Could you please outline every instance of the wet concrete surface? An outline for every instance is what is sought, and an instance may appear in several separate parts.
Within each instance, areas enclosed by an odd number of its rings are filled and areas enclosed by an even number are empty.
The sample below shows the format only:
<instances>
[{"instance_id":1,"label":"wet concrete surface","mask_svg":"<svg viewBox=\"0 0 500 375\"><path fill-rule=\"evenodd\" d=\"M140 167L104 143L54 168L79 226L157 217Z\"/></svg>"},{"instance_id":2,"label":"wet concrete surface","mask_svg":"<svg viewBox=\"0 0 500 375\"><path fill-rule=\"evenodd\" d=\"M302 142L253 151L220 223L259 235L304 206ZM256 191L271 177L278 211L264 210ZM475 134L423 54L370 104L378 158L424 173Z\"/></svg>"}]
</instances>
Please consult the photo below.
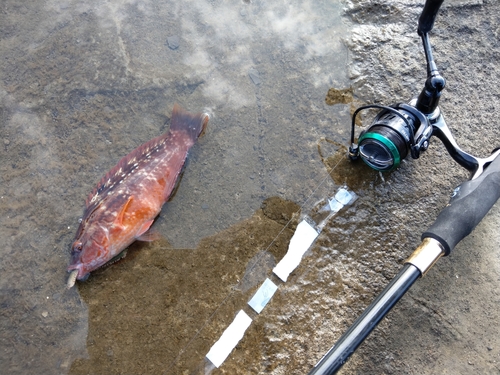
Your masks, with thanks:
<instances>
[{"instance_id":1,"label":"wet concrete surface","mask_svg":"<svg viewBox=\"0 0 500 375\"><path fill-rule=\"evenodd\" d=\"M310 2L275 4L253 1L228 4L221 2L46 2L27 5L4 1L1 16L1 157L0 230L1 342L0 373L149 374L306 374L396 273L419 242L420 237L447 202L453 188L468 177L451 159L437 139L419 160L406 160L398 170L382 175L345 158L353 103L388 103L406 101L419 92L425 78L424 56L414 25L422 7L410 1L349 0L344 3ZM497 205L476 230L411 289L344 367L341 373L436 374L499 373L500 348L498 316L500 272L498 227L500 212ZM165 240L132 245L126 259L92 274L89 280L68 291L64 290L69 248L87 194L104 173L133 148L166 130L174 101L193 111L205 110L212 115L207 132L194 148L175 198L165 206L155 226ZM431 37L438 66L448 82L440 106L461 147L481 157L500 144L498 73L500 5L495 1L463 0L449 5L440 12ZM287 283L278 282L278 291L261 314L252 314L253 322L241 342L218 370L209 365L204 356L237 314L284 255L298 219L343 184L358 193L360 199L334 216ZM330 88L340 105L324 100Z\"/></svg>"},{"instance_id":2,"label":"wet concrete surface","mask_svg":"<svg viewBox=\"0 0 500 375\"><path fill-rule=\"evenodd\" d=\"M72 374L102 373L182 373L187 369L196 369L203 365L204 357L217 335L233 317L234 312L241 308L276 263L285 254L293 229L287 229L282 233L283 225L273 216L291 211L296 212L298 208L293 202L278 201L278 209L275 198L274 211L268 212L269 201L250 218L237 224L215 236L204 239L195 249L185 250L173 249L161 243L133 250L132 259L117 265L115 272L97 272L92 283L83 283L79 288L82 298L88 305L91 318L88 340L89 359L76 360L71 369ZM128 292L131 285L142 294ZM138 347L142 353L137 356Z\"/></svg>"}]
</instances>

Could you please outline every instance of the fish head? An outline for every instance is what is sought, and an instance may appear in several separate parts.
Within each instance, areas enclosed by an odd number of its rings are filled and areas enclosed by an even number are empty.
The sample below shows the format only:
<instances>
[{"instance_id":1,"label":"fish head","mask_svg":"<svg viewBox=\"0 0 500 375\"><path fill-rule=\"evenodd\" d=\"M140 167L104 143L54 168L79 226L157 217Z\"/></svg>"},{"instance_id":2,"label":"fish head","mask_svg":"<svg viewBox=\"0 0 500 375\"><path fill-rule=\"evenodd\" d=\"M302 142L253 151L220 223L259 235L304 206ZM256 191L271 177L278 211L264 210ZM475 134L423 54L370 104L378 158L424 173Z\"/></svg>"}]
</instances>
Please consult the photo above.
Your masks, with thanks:
<instances>
[{"instance_id":1,"label":"fish head","mask_svg":"<svg viewBox=\"0 0 500 375\"><path fill-rule=\"evenodd\" d=\"M76 278L78 280L86 280L88 277L90 272L102 266L109 261L110 247L110 243L107 229L97 226L91 230L83 231L75 240L72 245L71 252L71 261L67 271L70 272L77 270L78 272Z\"/></svg>"}]
</instances>

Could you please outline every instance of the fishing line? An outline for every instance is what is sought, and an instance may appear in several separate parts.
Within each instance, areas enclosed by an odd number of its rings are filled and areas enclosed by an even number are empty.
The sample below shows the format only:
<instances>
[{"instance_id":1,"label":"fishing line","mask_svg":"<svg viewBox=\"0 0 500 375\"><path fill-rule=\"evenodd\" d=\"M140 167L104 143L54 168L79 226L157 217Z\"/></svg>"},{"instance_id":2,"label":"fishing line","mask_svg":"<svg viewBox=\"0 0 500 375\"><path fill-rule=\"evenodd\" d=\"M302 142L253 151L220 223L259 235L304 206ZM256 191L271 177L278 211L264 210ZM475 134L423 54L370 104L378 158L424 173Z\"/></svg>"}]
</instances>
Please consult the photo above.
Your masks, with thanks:
<instances>
[{"instance_id":1,"label":"fishing line","mask_svg":"<svg viewBox=\"0 0 500 375\"><path fill-rule=\"evenodd\" d=\"M283 227L260 255L249 268L248 273L251 273L259 262L271 247L296 218L295 216L298 212L302 212L310 200L319 190L325 183L331 179L331 174L343 160L341 157L338 162L334 166L329 169L325 166L327 169L327 174L318 184L307 197L300 207L292 216L292 217ZM166 370L165 375L177 363L180 358L186 351L186 350L191 344L200 334L209 323L224 304L233 296L235 292L240 290L238 288L244 280L243 278L235 285L227 295L219 304L212 313L205 321L201 327L195 333L185 346L179 351L179 353ZM322 161L323 157L321 157Z\"/></svg>"}]
</instances>

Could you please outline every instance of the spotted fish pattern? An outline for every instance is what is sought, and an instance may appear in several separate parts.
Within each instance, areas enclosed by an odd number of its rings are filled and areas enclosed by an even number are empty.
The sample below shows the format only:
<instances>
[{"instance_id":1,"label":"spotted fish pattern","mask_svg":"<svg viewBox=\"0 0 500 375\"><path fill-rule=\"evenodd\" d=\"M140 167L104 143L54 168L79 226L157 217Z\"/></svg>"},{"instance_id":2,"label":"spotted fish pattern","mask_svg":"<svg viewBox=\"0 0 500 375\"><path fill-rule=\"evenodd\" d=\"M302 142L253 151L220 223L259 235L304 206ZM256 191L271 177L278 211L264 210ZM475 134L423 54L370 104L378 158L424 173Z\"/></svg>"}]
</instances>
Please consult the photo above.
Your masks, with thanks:
<instances>
[{"instance_id":1,"label":"spotted fish pattern","mask_svg":"<svg viewBox=\"0 0 500 375\"><path fill-rule=\"evenodd\" d=\"M71 260L67 272L71 272L67 287L73 286L76 280L85 280L90 272L108 263L119 256L135 240L151 241L157 238L149 229L165 202L169 200L175 188L190 149L207 126L208 116L202 113L192 114L175 104L172 115L170 128L168 132L143 144L119 161L101 180L87 198L83 215L71 249Z\"/></svg>"}]
</instances>

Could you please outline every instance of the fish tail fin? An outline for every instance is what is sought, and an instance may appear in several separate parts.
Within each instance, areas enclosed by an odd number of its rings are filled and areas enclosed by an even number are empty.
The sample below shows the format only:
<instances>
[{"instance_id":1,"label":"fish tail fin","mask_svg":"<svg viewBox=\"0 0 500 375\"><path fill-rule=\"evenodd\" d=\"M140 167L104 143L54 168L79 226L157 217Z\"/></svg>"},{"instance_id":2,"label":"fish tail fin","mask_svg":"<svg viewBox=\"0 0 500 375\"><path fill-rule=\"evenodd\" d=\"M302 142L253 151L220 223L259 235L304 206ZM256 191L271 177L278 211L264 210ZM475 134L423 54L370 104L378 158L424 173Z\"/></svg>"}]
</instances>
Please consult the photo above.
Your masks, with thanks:
<instances>
[{"instance_id":1,"label":"fish tail fin","mask_svg":"<svg viewBox=\"0 0 500 375\"><path fill-rule=\"evenodd\" d=\"M201 135L204 131L207 125L209 120L209 116L205 113L201 113L193 114L185 110L179 105L176 102L173 109L171 121L170 131L182 131L188 134L193 141L196 141Z\"/></svg>"}]
</instances>

